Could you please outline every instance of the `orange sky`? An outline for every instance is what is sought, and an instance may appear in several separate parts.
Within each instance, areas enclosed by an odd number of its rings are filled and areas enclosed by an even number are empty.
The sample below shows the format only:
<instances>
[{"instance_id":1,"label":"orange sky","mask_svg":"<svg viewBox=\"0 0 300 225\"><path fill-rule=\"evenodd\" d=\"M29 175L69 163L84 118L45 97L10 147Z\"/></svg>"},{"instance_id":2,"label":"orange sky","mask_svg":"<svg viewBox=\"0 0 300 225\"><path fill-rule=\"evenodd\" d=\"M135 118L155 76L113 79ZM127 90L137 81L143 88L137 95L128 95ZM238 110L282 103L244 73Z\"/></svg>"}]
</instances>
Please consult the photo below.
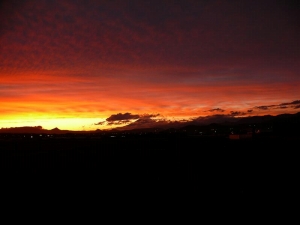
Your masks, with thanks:
<instances>
[{"instance_id":1,"label":"orange sky","mask_svg":"<svg viewBox=\"0 0 300 225\"><path fill-rule=\"evenodd\" d=\"M252 1L240 1L235 4L217 1L179 1L175 4L164 1L153 1L149 6L147 2L129 1L81 1L75 3L71 1L28 1L22 4L11 1L3 1L0 13L0 127L41 126L46 129L58 128L73 130L87 130L104 129L114 127L106 122L101 125L94 125L114 115L128 113L134 115L159 114L158 118L177 120L217 114L240 116L292 113L299 112L300 78L299 74L300 54L299 10L292 5L271 2L265 3L252 3Z\"/></svg>"}]
</instances>

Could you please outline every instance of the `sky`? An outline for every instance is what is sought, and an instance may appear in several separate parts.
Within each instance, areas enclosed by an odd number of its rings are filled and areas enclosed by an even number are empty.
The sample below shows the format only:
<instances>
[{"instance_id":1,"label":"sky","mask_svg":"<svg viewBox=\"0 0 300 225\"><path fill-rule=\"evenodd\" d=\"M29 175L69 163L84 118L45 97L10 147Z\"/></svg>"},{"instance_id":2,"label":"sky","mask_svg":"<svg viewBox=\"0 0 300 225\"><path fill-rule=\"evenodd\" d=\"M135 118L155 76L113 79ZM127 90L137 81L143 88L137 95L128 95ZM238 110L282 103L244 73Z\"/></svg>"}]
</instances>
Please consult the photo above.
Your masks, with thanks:
<instances>
[{"instance_id":1,"label":"sky","mask_svg":"<svg viewBox=\"0 0 300 225\"><path fill-rule=\"evenodd\" d=\"M234 117L242 116L275 115L285 113L295 113L300 111L300 6L298 1L269 0L259 1L233 0L227 1L212 0L140 1L130 0L111 1L69 0L31 0L25 1L5 0L0 2L0 128L28 126L41 126L46 129L58 128L72 130L84 130L107 129L142 121L146 123L173 121L184 121L221 114Z\"/></svg>"}]
</instances>

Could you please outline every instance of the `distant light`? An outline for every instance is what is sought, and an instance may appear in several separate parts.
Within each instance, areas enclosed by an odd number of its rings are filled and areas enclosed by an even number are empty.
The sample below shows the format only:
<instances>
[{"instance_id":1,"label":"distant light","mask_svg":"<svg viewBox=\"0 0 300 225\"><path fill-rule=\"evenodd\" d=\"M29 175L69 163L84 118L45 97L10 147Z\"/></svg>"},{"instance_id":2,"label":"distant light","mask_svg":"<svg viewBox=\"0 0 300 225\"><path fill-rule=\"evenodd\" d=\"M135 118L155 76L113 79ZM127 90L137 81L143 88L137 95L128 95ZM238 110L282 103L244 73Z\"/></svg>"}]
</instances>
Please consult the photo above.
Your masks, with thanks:
<instances>
[{"instance_id":1,"label":"distant light","mask_svg":"<svg viewBox=\"0 0 300 225\"><path fill-rule=\"evenodd\" d=\"M33 136L30 137L33 138Z\"/></svg>"},{"instance_id":2,"label":"distant light","mask_svg":"<svg viewBox=\"0 0 300 225\"><path fill-rule=\"evenodd\" d=\"M114 136L109 136L112 137L116 137Z\"/></svg>"}]
</instances>

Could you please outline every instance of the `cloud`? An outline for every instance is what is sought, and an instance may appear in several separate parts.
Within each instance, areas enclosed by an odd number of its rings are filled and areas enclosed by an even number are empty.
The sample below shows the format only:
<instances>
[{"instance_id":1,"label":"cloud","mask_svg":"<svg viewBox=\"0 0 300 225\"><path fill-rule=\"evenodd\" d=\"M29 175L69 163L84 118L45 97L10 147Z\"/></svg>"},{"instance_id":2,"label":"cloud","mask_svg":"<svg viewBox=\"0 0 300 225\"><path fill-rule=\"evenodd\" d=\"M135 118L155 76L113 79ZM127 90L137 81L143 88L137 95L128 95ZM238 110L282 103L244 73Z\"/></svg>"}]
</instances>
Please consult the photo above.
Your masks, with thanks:
<instances>
[{"instance_id":1,"label":"cloud","mask_svg":"<svg viewBox=\"0 0 300 225\"><path fill-rule=\"evenodd\" d=\"M119 125L125 125L131 123L132 125L132 122L135 126L147 124L154 123L162 119L153 119L159 116L161 115L159 114L147 114L149 113L139 115L137 114L132 114L128 112L125 113L120 113L114 114L109 117L104 121L101 121L97 123L94 123L94 125L106 125L110 126ZM135 121L133 123L133 120L137 120Z\"/></svg>"},{"instance_id":2,"label":"cloud","mask_svg":"<svg viewBox=\"0 0 300 225\"><path fill-rule=\"evenodd\" d=\"M279 108L282 109L289 108L285 105L280 105Z\"/></svg>"},{"instance_id":3,"label":"cloud","mask_svg":"<svg viewBox=\"0 0 300 225\"><path fill-rule=\"evenodd\" d=\"M282 109L291 108L296 109L297 105L296 107L293 106L300 104L300 100L294 100L296 101L287 102L274 105L269 105L259 106L253 107L261 110L278 109Z\"/></svg>"},{"instance_id":4,"label":"cloud","mask_svg":"<svg viewBox=\"0 0 300 225\"><path fill-rule=\"evenodd\" d=\"M280 106L292 105L299 104L300 104L300 100L296 100L288 103L281 103Z\"/></svg>"},{"instance_id":5,"label":"cloud","mask_svg":"<svg viewBox=\"0 0 300 225\"><path fill-rule=\"evenodd\" d=\"M248 113L252 113L254 111L250 109L251 110L247 110Z\"/></svg>"},{"instance_id":6,"label":"cloud","mask_svg":"<svg viewBox=\"0 0 300 225\"><path fill-rule=\"evenodd\" d=\"M127 124L131 122L131 120L120 120L116 121L111 121L107 122L108 127L109 126L118 125L122 125Z\"/></svg>"},{"instance_id":7,"label":"cloud","mask_svg":"<svg viewBox=\"0 0 300 225\"><path fill-rule=\"evenodd\" d=\"M144 109L148 112L160 112L165 115L183 116L188 117L197 115L198 111L211 109L210 114L223 113L222 109L212 109L217 106L230 110L230 104L235 105L235 110L245 110L237 106L251 108L255 106L250 104L267 105L266 99L277 99L282 103L299 91L299 49L297 27L298 10L287 9L285 4L272 3L268 13L264 10L268 3L242 3L222 1L182 1L178 4L171 1L159 1L154 4L150 1L134 1L129 4L125 1L40 1L34 0L16 4L12 1L6 1L0 9L1 48L0 53L0 86L1 117L18 117L37 111L44 116L55 114L68 117L93 117L95 112L104 111L113 114L120 112L133 112L140 115ZM121 120L112 120L98 125L113 124L123 124L129 122L125 119ZM46 74L54 74L49 79Z\"/></svg>"},{"instance_id":8,"label":"cloud","mask_svg":"<svg viewBox=\"0 0 300 225\"><path fill-rule=\"evenodd\" d=\"M93 124L95 125L104 125L106 121L102 121L100 122Z\"/></svg>"},{"instance_id":9,"label":"cloud","mask_svg":"<svg viewBox=\"0 0 300 225\"><path fill-rule=\"evenodd\" d=\"M256 108L260 109L261 110L268 110L270 106L257 106Z\"/></svg>"},{"instance_id":10,"label":"cloud","mask_svg":"<svg viewBox=\"0 0 300 225\"><path fill-rule=\"evenodd\" d=\"M300 100L296 100L296 101L291 102L291 104L300 104Z\"/></svg>"},{"instance_id":11,"label":"cloud","mask_svg":"<svg viewBox=\"0 0 300 225\"><path fill-rule=\"evenodd\" d=\"M127 112L123 114L121 113L116 114L112 115L105 120L109 122L120 121L125 121L133 119L137 119L141 117L138 115L134 115L130 113Z\"/></svg>"},{"instance_id":12,"label":"cloud","mask_svg":"<svg viewBox=\"0 0 300 225\"><path fill-rule=\"evenodd\" d=\"M220 112L224 112L225 110L218 108L214 108L216 109L207 110L210 112L216 112L214 111Z\"/></svg>"},{"instance_id":13,"label":"cloud","mask_svg":"<svg viewBox=\"0 0 300 225\"><path fill-rule=\"evenodd\" d=\"M166 119L159 114L141 114L139 118L135 121L134 121L127 125L121 128L125 130L130 129L148 128L161 127L168 127L169 124L175 125L181 122L176 121L171 121Z\"/></svg>"},{"instance_id":14,"label":"cloud","mask_svg":"<svg viewBox=\"0 0 300 225\"><path fill-rule=\"evenodd\" d=\"M298 105L293 108L296 109L300 108L300 105Z\"/></svg>"},{"instance_id":15,"label":"cloud","mask_svg":"<svg viewBox=\"0 0 300 225\"><path fill-rule=\"evenodd\" d=\"M140 117L140 116L136 114L136 115L127 112L125 113L120 113L114 114L109 117L104 121L99 121L101 122L94 123L94 125L109 125L107 126L120 125L127 124L131 122L135 119L139 119ZM144 116L149 118L157 116L158 115L146 114L142 116Z\"/></svg>"},{"instance_id":16,"label":"cloud","mask_svg":"<svg viewBox=\"0 0 300 225\"><path fill-rule=\"evenodd\" d=\"M247 114L246 113L238 111L230 111L230 115L233 116L239 116Z\"/></svg>"},{"instance_id":17,"label":"cloud","mask_svg":"<svg viewBox=\"0 0 300 225\"><path fill-rule=\"evenodd\" d=\"M130 113L127 112L123 114L121 113L120 113L112 115L106 119L107 124L108 126L119 125L124 125L129 123L133 121L131 120L138 119L141 117L138 115L134 115Z\"/></svg>"},{"instance_id":18,"label":"cloud","mask_svg":"<svg viewBox=\"0 0 300 225\"><path fill-rule=\"evenodd\" d=\"M141 114L140 117L142 119L147 119L154 118L160 116L160 114Z\"/></svg>"}]
</instances>

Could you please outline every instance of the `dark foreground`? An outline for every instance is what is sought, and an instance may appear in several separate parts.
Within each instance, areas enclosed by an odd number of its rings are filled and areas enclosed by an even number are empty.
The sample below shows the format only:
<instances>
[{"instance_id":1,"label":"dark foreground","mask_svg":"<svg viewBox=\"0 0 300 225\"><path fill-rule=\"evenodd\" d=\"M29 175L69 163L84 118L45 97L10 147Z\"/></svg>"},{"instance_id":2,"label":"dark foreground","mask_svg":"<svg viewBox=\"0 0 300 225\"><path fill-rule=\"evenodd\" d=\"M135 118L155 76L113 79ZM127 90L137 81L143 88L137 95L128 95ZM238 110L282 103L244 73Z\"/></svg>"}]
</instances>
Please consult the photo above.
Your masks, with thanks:
<instances>
[{"instance_id":1,"label":"dark foreground","mask_svg":"<svg viewBox=\"0 0 300 225\"><path fill-rule=\"evenodd\" d=\"M249 201L276 201L281 198L291 198L296 192L294 185L297 180L297 155L299 143L299 138L278 138L271 137L246 140L232 140L222 137L204 137L130 138L88 138L16 139L2 139L0 143L1 171L2 186L12 193L41 193L41 196L54 196L58 194L74 199L81 197L94 199L129 198L147 199L158 198L184 199L200 202L205 199L212 203L216 199L226 199L226 201L233 201L243 206Z\"/></svg>"}]
</instances>

